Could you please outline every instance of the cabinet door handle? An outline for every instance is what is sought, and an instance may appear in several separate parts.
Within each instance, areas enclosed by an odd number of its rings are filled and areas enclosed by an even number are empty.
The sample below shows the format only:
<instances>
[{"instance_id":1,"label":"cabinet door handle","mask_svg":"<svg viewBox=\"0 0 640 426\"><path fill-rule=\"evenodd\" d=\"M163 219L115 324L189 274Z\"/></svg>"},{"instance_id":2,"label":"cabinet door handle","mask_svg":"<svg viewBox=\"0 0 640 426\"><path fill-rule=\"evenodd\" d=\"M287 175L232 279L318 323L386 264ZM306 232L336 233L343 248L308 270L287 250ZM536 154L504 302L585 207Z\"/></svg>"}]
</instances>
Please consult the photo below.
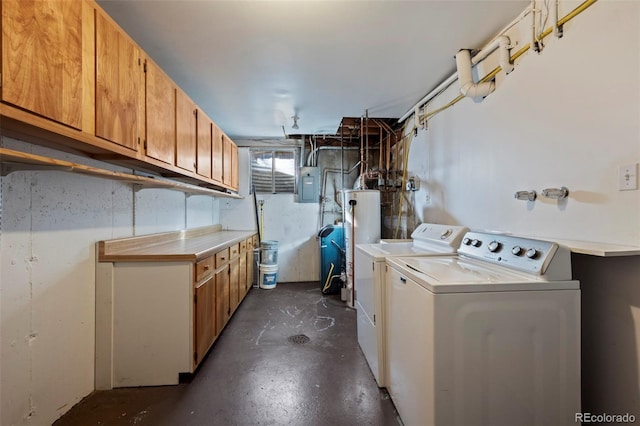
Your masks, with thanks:
<instances>
[{"instance_id":1,"label":"cabinet door handle","mask_svg":"<svg viewBox=\"0 0 640 426\"><path fill-rule=\"evenodd\" d=\"M407 280L405 277L400 277L400 280L401 282L406 284Z\"/></svg>"}]
</instances>

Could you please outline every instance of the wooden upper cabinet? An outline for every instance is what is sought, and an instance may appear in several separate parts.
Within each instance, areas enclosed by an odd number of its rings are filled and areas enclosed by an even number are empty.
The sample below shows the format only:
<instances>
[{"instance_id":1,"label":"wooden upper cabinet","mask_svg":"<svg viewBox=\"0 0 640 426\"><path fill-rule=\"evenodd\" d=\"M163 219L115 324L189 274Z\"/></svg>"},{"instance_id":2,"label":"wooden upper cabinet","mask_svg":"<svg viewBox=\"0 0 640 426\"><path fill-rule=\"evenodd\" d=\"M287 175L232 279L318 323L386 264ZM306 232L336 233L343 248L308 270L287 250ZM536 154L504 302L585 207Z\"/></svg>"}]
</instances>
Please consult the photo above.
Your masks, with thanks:
<instances>
[{"instance_id":1,"label":"wooden upper cabinet","mask_svg":"<svg viewBox=\"0 0 640 426\"><path fill-rule=\"evenodd\" d=\"M51 1L29 0L2 0L2 66L1 97L2 101L54 120L77 129L81 129L83 88L82 81L82 14L83 2L76 0L59 0Z\"/></svg>"},{"instance_id":2,"label":"wooden upper cabinet","mask_svg":"<svg viewBox=\"0 0 640 426\"><path fill-rule=\"evenodd\" d=\"M233 189L238 190L238 149L236 144L232 142L231 161L231 168L232 166L231 175L231 185Z\"/></svg>"},{"instance_id":3,"label":"wooden upper cabinet","mask_svg":"<svg viewBox=\"0 0 640 426\"><path fill-rule=\"evenodd\" d=\"M227 136L223 134L223 179L222 181L224 185L231 186L232 184L232 150L233 142Z\"/></svg>"},{"instance_id":4,"label":"wooden upper cabinet","mask_svg":"<svg viewBox=\"0 0 640 426\"><path fill-rule=\"evenodd\" d=\"M192 100L180 89L176 89L176 165L186 170L196 172L196 107Z\"/></svg>"},{"instance_id":5,"label":"wooden upper cabinet","mask_svg":"<svg viewBox=\"0 0 640 426\"><path fill-rule=\"evenodd\" d=\"M218 128L215 122L212 126L212 179L216 182L223 183L223 135L222 131Z\"/></svg>"},{"instance_id":6,"label":"wooden upper cabinet","mask_svg":"<svg viewBox=\"0 0 640 426\"><path fill-rule=\"evenodd\" d=\"M197 127L196 137L197 141L197 173L202 176L207 178L211 178L212 160L212 122L201 109L197 109L196 115Z\"/></svg>"},{"instance_id":7,"label":"wooden upper cabinet","mask_svg":"<svg viewBox=\"0 0 640 426\"><path fill-rule=\"evenodd\" d=\"M175 164L176 138L176 109L175 88L173 83L165 73L152 61L146 59L145 64L146 90L146 131L145 150L146 156L171 164Z\"/></svg>"},{"instance_id":8,"label":"wooden upper cabinet","mask_svg":"<svg viewBox=\"0 0 640 426\"><path fill-rule=\"evenodd\" d=\"M137 151L142 133L143 124L141 108L142 98L144 93L141 54L137 46L113 23L102 13L96 12L96 111L95 134L99 137Z\"/></svg>"}]
</instances>

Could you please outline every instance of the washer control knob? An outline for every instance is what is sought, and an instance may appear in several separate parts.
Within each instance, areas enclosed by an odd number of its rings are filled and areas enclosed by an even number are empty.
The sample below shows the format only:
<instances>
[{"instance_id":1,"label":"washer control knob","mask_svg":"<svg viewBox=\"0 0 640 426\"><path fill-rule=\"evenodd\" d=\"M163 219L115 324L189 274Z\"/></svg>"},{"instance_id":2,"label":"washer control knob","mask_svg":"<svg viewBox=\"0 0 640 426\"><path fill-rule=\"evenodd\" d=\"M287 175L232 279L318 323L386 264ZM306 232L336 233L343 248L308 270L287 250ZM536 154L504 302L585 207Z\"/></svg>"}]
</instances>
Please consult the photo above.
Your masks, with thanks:
<instances>
[{"instance_id":1,"label":"washer control knob","mask_svg":"<svg viewBox=\"0 0 640 426\"><path fill-rule=\"evenodd\" d=\"M475 247L480 247L482 243L481 241L477 239L473 239L471 242L471 245Z\"/></svg>"},{"instance_id":2,"label":"washer control knob","mask_svg":"<svg viewBox=\"0 0 640 426\"><path fill-rule=\"evenodd\" d=\"M522 247L518 246L514 246L511 251L513 255L518 256L522 255L523 251Z\"/></svg>"},{"instance_id":3,"label":"washer control knob","mask_svg":"<svg viewBox=\"0 0 640 426\"><path fill-rule=\"evenodd\" d=\"M462 241L463 244L468 246L469 245L471 244L471 239L467 237L465 237Z\"/></svg>"},{"instance_id":4,"label":"washer control knob","mask_svg":"<svg viewBox=\"0 0 640 426\"><path fill-rule=\"evenodd\" d=\"M453 231L452 229L448 229L441 233L440 238L440 239L444 240L448 238L448 237L452 235Z\"/></svg>"},{"instance_id":5,"label":"washer control knob","mask_svg":"<svg viewBox=\"0 0 640 426\"><path fill-rule=\"evenodd\" d=\"M493 240L495 241L490 242L488 246L488 250L491 252L495 252L499 250L501 247L501 243L498 243L500 242Z\"/></svg>"},{"instance_id":6,"label":"washer control knob","mask_svg":"<svg viewBox=\"0 0 640 426\"><path fill-rule=\"evenodd\" d=\"M531 258L529 259L534 259L538 256L538 252L536 249L532 248L526 251L526 257Z\"/></svg>"}]
</instances>

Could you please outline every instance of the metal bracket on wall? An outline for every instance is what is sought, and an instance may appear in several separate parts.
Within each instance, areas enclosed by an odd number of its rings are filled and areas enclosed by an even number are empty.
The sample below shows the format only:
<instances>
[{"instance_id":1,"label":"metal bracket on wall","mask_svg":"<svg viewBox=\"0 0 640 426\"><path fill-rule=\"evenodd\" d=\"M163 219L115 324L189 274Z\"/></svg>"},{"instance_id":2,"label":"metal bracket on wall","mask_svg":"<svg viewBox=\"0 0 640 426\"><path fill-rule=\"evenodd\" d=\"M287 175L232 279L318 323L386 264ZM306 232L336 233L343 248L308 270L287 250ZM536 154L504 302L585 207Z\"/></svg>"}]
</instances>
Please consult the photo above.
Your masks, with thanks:
<instances>
[{"instance_id":1,"label":"metal bracket on wall","mask_svg":"<svg viewBox=\"0 0 640 426\"><path fill-rule=\"evenodd\" d=\"M569 189L563 186L559 188L547 188L542 190L541 195L544 197L554 199L561 200L568 197L569 193Z\"/></svg>"},{"instance_id":2,"label":"metal bracket on wall","mask_svg":"<svg viewBox=\"0 0 640 426\"><path fill-rule=\"evenodd\" d=\"M518 200L525 200L530 201L532 202L536 200L537 196L537 194L535 190L532 190L528 191L518 191L514 194L514 198Z\"/></svg>"}]
</instances>

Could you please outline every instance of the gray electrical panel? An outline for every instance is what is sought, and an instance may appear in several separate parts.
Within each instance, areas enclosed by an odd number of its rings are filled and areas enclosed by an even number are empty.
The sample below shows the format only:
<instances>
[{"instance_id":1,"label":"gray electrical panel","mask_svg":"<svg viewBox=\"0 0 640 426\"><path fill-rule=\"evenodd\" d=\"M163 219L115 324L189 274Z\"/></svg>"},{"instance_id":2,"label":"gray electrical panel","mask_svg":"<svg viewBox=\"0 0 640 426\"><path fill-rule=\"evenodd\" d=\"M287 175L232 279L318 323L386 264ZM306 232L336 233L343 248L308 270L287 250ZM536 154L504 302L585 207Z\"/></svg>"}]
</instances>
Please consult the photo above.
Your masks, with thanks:
<instances>
[{"instance_id":1,"label":"gray electrical panel","mask_svg":"<svg viewBox=\"0 0 640 426\"><path fill-rule=\"evenodd\" d=\"M298 191L297 202L302 203L319 203L319 167L300 167L299 172Z\"/></svg>"}]
</instances>

